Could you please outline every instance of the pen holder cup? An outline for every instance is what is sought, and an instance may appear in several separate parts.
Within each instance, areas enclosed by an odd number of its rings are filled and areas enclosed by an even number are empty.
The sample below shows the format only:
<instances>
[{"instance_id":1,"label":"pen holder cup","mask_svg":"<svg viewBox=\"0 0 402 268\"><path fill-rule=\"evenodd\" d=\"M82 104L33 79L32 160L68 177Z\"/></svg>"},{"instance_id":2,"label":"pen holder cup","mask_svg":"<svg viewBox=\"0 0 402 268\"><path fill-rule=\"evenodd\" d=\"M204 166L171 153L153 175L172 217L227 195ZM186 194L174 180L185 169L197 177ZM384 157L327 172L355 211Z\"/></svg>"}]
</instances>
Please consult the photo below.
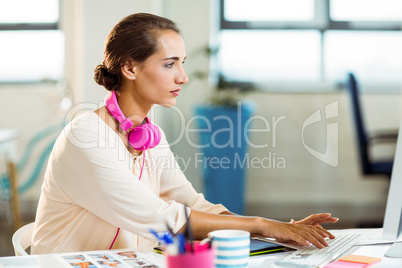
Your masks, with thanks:
<instances>
[{"instance_id":1,"label":"pen holder cup","mask_svg":"<svg viewBox=\"0 0 402 268\"><path fill-rule=\"evenodd\" d=\"M196 243L192 246L194 246L194 252L188 251L184 254L172 255L166 255L167 268L213 268L214 266L214 252L210 246L206 244L202 245Z\"/></svg>"}]
</instances>

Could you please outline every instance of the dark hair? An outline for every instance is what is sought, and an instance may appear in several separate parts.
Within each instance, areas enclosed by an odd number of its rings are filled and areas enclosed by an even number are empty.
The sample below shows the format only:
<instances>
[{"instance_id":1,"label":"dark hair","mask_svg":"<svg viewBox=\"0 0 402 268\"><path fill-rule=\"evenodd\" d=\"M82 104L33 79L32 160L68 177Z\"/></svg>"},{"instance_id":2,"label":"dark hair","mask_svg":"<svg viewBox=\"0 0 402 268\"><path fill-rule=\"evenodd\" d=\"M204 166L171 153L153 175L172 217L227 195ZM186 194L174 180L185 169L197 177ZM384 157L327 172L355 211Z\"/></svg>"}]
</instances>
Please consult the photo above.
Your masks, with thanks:
<instances>
[{"instance_id":1,"label":"dark hair","mask_svg":"<svg viewBox=\"0 0 402 268\"><path fill-rule=\"evenodd\" d=\"M161 33L166 30L171 30L181 34L175 23L168 19L155 15L144 13L136 13L126 17L116 24L109 34L105 44L104 59L103 64L98 65L95 69L94 79L98 84L104 86L108 91L116 90L120 87L121 81L121 67L127 60L131 59L140 63L145 61L158 50L158 38Z\"/></svg>"}]
</instances>

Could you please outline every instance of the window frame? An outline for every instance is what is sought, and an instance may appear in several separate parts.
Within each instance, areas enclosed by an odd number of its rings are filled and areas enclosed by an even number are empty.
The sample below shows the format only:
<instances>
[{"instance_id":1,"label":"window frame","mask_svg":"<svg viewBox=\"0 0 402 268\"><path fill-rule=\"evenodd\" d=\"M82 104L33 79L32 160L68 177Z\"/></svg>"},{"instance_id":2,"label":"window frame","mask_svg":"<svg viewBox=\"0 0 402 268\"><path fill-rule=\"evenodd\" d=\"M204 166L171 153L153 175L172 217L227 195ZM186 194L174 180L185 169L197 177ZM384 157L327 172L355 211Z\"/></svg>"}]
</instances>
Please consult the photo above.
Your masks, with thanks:
<instances>
[{"instance_id":1,"label":"window frame","mask_svg":"<svg viewBox=\"0 0 402 268\"><path fill-rule=\"evenodd\" d=\"M217 11L219 19L219 25L217 28L218 33L223 30L318 30L321 36L320 41L321 48L320 63L320 79L317 83L311 82L305 89L295 90L294 86L299 83L287 82L285 80L283 85L284 91L322 91L321 88L325 91L342 87L343 85L339 83L333 84L333 82L325 81L324 60L324 35L326 31L336 30L359 31L402 31L402 21L336 21L331 19L330 12L330 0L314 0L314 19L310 21L259 21L255 22L249 21L230 21L225 19L225 0L219 0L219 6ZM371 90L369 85L367 91L376 91L374 84ZM278 82L273 82L272 85L278 85ZM249 83L251 81L237 81ZM389 89L388 91L394 92L394 89Z\"/></svg>"},{"instance_id":2,"label":"window frame","mask_svg":"<svg viewBox=\"0 0 402 268\"><path fill-rule=\"evenodd\" d=\"M39 31L56 30L60 30L60 15L61 13L60 8L61 4L59 0L59 12L58 10L59 16L57 22L44 22L38 23L32 22L10 23L6 23L0 22L0 31ZM22 84L20 85L30 84L57 83L57 80L31 80L33 81L27 80L9 80L5 81L0 81L0 85L7 85L9 84L14 85Z\"/></svg>"},{"instance_id":3,"label":"window frame","mask_svg":"<svg viewBox=\"0 0 402 268\"><path fill-rule=\"evenodd\" d=\"M11 31L30 30L41 30L39 31L46 30L59 30L59 22L56 22L52 23L0 23L0 31Z\"/></svg>"},{"instance_id":4,"label":"window frame","mask_svg":"<svg viewBox=\"0 0 402 268\"><path fill-rule=\"evenodd\" d=\"M294 21L290 22L282 21L263 21L259 22L239 21L229 21L224 18L225 10L225 0L219 0L220 2L219 14L220 22L220 30L243 29L243 30L262 29L283 29L296 30L300 29L307 30L318 30L322 31L333 30L356 30L360 31L364 30L375 31L379 30L396 31L402 31L401 21L335 21L330 18L330 0L314 0L315 11L314 9L315 19L311 21Z\"/></svg>"}]
</instances>

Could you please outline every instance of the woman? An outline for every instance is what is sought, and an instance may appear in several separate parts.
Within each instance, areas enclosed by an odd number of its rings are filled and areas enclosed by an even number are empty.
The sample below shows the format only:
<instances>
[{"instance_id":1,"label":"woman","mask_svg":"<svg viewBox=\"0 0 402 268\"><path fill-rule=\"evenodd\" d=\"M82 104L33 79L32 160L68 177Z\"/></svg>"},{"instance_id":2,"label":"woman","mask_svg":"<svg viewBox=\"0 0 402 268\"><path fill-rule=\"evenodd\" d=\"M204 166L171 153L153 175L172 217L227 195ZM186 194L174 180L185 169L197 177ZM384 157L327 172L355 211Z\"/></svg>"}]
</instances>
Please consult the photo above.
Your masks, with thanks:
<instances>
[{"instance_id":1,"label":"woman","mask_svg":"<svg viewBox=\"0 0 402 268\"><path fill-rule=\"evenodd\" d=\"M107 39L103 63L95 69L95 81L111 92L106 99L106 105L93 112L88 112L72 120L59 137L50 157L43 185L34 228L32 252L36 254L58 252L99 250L113 248L131 248L139 250L149 250L156 244L149 230L165 231L168 224L176 232L182 231L186 223L185 213L189 215L195 238L205 238L208 232L218 229L241 229L282 240L292 240L302 244L313 244L320 248L327 245L324 238L332 235L321 227L320 223L337 222L328 214L316 214L298 222L285 223L257 217L245 217L232 214L224 206L211 204L195 191L175 162L163 132L148 122L146 116L154 104L169 107L174 106L182 86L189 81L183 67L186 56L184 42L176 25L170 20L149 14L134 14L123 19L113 28ZM144 144L137 148L134 144L143 137L132 138L138 129L149 126L149 135ZM170 160L169 168L158 166L155 171L150 167L152 160Z\"/></svg>"}]
</instances>

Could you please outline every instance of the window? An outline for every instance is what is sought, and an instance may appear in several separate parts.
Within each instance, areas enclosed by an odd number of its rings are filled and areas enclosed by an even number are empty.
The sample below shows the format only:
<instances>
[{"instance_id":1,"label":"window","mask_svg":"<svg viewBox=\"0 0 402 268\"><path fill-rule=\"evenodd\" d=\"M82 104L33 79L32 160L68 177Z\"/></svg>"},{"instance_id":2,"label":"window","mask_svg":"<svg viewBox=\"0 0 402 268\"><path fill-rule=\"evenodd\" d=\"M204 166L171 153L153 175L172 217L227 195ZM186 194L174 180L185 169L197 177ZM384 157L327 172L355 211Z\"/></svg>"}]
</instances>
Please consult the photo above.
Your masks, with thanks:
<instances>
[{"instance_id":1,"label":"window","mask_svg":"<svg viewBox=\"0 0 402 268\"><path fill-rule=\"evenodd\" d=\"M0 82L36 82L58 80L62 78L63 74L64 46L64 41L62 32L58 29L59 11L59 0L0 0L0 75Z\"/></svg>"},{"instance_id":2,"label":"window","mask_svg":"<svg viewBox=\"0 0 402 268\"><path fill-rule=\"evenodd\" d=\"M220 0L219 52L217 56L221 75L229 81L250 82L267 86L278 84L292 90L304 90L301 85L307 85L310 90L328 88L332 88L345 81L347 72L354 72L360 82L375 85L382 84L398 90L402 81L402 36L401 32L402 14L402 0L234 0Z\"/></svg>"}]
</instances>

